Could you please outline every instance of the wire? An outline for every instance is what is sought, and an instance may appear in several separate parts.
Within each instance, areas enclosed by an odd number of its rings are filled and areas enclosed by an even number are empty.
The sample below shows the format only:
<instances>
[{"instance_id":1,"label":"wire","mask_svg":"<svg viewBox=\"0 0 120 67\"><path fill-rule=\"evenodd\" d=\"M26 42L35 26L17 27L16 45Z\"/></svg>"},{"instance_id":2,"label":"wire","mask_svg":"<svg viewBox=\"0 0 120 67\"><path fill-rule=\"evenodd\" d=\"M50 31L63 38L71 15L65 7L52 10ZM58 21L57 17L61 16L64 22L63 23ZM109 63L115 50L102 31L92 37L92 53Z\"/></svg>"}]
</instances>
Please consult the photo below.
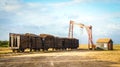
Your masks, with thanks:
<instances>
[{"instance_id":1,"label":"wire","mask_svg":"<svg viewBox=\"0 0 120 67\"><path fill-rule=\"evenodd\" d=\"M80 28L80 34L83 34L83 28Z\"/></svg>"}]
</instances>

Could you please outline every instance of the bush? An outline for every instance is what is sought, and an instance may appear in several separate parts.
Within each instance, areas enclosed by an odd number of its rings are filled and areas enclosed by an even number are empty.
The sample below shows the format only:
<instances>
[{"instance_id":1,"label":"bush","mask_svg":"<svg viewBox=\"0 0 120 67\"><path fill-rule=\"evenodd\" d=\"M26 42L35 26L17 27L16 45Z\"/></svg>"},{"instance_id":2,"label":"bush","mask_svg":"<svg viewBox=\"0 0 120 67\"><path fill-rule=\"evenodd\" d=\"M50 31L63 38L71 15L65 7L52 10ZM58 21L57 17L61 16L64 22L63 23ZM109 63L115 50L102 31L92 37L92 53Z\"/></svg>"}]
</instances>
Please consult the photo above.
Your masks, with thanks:
<instances>
[{"instance_id":1,"label":"bush","mask_svg":"<svg viewBox=\"0 0 120 67\"><path fill-rule=\"evenodd\" d=\"M0 41L0 47L8 47L8 42L10 41Z\"/></svg>"}]
</instances>

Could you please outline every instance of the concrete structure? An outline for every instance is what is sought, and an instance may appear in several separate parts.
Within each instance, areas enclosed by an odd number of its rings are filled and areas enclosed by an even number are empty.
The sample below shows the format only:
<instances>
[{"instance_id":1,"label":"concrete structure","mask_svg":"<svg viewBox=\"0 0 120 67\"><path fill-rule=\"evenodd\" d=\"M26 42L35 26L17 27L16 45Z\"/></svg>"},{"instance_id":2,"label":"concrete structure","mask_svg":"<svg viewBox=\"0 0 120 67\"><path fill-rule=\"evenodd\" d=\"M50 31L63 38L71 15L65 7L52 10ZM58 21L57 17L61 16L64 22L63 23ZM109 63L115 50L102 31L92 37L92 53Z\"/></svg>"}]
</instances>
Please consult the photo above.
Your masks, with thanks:
<instances>
[{"instance_id":1,"label":"concrete structure","mask_svg":"<svg viewBox=\"0 0 120 67\"><path fill-rule=\"evenodd\" d=\"M108 38L101 38L97 40L96 45L97 50L98 49L109 50L113 50L113 43L112 39Z\"/></svg>"}]
</instances>

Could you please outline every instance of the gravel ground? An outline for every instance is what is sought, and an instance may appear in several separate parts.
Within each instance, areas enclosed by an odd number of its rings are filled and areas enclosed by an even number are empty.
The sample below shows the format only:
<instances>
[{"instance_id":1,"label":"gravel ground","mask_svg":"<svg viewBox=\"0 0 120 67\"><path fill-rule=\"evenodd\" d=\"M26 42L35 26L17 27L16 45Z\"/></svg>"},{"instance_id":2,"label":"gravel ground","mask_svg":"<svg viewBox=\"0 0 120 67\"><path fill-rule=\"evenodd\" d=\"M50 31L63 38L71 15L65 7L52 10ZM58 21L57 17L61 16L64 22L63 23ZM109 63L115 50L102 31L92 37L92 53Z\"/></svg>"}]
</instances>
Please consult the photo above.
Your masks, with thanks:
<instances>
[{"instance_id":1,"label":"gravel ground","mask_svg":"<svg viewBox=\"0 0 120 67\"><path fill-rule=\"evenodd\" d=\"M101 51L96 51L80 50L75 50L73 51L59 51L55 52L57 51L49 52L42 52L26 53L11 53L5 54L5 56L1 54L0 61L0 67L120 67L120 63L119 60L117 61L105 60L104 60L100 58L95 57L100 54L98 53L101 53ZM117 59L120 59L119 56Z\"/></svg>"}]
</instances>

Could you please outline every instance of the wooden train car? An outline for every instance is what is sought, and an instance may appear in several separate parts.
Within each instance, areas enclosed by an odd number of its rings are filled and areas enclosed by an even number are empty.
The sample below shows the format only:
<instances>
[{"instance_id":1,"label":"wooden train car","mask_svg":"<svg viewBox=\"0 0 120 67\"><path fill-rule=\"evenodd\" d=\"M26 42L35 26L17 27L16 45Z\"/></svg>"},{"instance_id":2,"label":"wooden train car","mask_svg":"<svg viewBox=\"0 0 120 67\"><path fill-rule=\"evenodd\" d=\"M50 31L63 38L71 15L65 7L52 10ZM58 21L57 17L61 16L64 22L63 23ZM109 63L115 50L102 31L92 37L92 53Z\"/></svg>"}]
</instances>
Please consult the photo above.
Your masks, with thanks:
<instances>
[{"instance_id":1,"label":"wooden train car","mask_svg":"<svg viewBox=\"0 0 120 67\"><path fill-rule=\"evenodd\" d=\"M79 40L74 38L68 38L56 37L52 35L47 34L43 34L37 35L28 33L24 34L18 34L10 33L9 36L9 41L10 39L9 44L10 47L13 51L14 53L16 49L18 53L19 51L24 52L24 50L28 48L29 50L30 48L30 52L31 51L35 50L33 51L48 50L50 48L52 48L54 50L58 50L62 49L60 50L73 49L77 49L79 45Z\"/></svg>"},{"instance_id":2,"label":"wooden train car","mask_svg":"<svg viewBox=\"0 0 120 67\"><path fill-rule=\"evenodd\" d=\"M54 41L55 47L54 45L55 50L60 50L61 49L62 51L64 44L63 45L64 40L63 39L59 37L55 37L55 43Z\"/></svg>"},{"instance_id":3,"label":"wooden train car","mask_svg":"<svg viewBox=\"0 0 120 67\"><path fill-rule=\"evenodd\" d=\"M10 36L9 40L10 38L9 45L10 47L13 51L14 53L17 49L17 52L21 52L20 51L24 52L24 50L30 46L28 46L27 37L26 36L22 34L18 34L10 33L9 36Z\"/></svg>"},{"instance_id":4,"label":"wooden train car","mask_svg":"<svg viewBox=\"0 0 120 67\"><path fill-rule=\"evenodd\" d=\"M42 37L43 46L43 50L48 50L50 48L54 49L55 43L54 45L55 37L53 35L45 34L40 34L41 39Z\"/></svg>"},{"instance_id":5,"label":"wooden train car","mask_svg":"<svg viewBox=\"0 0 120 67\"><path fill-rule=\"evenodd\" d=\"M42 38L37 35L29 33L27 33L24 35L28 37L28 41L26 41L30 44L28 44L31 52L32 50L36 51L38 51L36 50L41 51L39 50L43 48L42 45Z\"/></svg>"}]
</instances>

